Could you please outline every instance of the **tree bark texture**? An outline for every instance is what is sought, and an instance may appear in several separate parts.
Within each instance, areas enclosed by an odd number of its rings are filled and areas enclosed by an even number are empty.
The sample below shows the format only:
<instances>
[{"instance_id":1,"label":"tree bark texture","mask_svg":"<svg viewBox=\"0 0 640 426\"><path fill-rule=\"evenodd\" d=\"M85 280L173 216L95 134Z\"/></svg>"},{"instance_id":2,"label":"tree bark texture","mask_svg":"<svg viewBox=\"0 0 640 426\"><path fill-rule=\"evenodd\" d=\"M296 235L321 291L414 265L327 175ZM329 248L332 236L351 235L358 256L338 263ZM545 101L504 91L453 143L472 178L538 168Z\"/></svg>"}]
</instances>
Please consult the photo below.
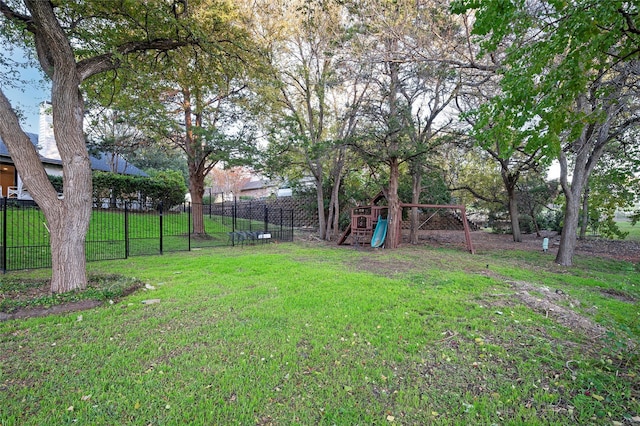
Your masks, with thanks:
<instances>
[{"instance_id":1,"label":"tree bark texture","mask_svg":"<svg viewBox=\"0 0 640 426\"><path fill-rule=\"evenodd\" d=\"M579 221L579 215L581 198L585 172L586 174L586 153L577 156L571 184L568 181L568 169L566 156L561 152L560 157L561 174L560 178L566 202L564 220L558 253L555 260L557 264L564 266L572 266L575 249L577 241L577 232Z\"/></svg>"},{"instance_id":2,"label":"tree bark texture","mask_svg":"<svg viewBox=\"0 0 640 426\"><path fill-rule=\"evenodd\" d=\"M582 202L582 207L580 225L579 239L585 239L588 226L589 218L589 212L588 208L589 204L589 188L588 183L583 191Z\"/></svg>"},{"instance_id":3,"label":"tree bark texture","mask_svg":"<svg viewBox=\"0 0 640 426\"><path fill-rule=\"evenodd\" d=\"M329 241L335 236L339 230L340 209L339 198L339 193L342 181L342 176L345 162L346 152L346 147L341 145L337 150L332 169L331 176L333 184L331 191L331 195L328 212L325 239Z\"/></svg>"},{"instance_id":4,"label":"tree bark texture","mask_svg":"<svg viewBox=\"0 0 640 426\"><path fill-rule=\"evenodd\" d=\"M192 231L194 235L201 236L205 235L203 201L204 189L203 182L195 177L190 176L190 185L191 203L192 227Z\"/></svg>"},{"instance_id":5,"label":"tree bark texture","mask_svg":"<svg viewBox=\"0 0 640 426\"><path fill-rule=\"evenodd\" d=\"M508 200L509 207L509 211L511 222L513 241L516 242L522 242L522 236L519 224L519 213L516 193L514 188L508 192L509 202Z\"/></svg>"},{"instance_id":6,"label":"tree bark texture","mask_svg":"<svg viewBox=\"0 0 640 426\"><path fill-rule=\"evenodd\" d=\"M507 160L500 160L501 166L501 176L507 192L508 200L508 206L512 231L512 235L514 242L521 242L522 240L521 232L519 224L519 213L517 199L516 187L520 174L519 172L510 172Z\"/></svg>"},{"instance_id":7,"label":"tree bark texture","mask_svg":"<svg viewBox=\"0 0 640 426\"><path fill-rule=\"evenodd\" d=\"M79 88L82 79L77 69L74 54L68 41L54 14L52 3L30 0L25 2L31 14L35 30L35 43L42 69L49 74L52 83L51 98L54 126L54 135L61 159L63 172L64 200L58 199L57 193L50 183L36 151L31 142L21 129L8 101L3 97L1 109L3 113L1 135L23 180L34 200L42 210L48 223L52 260L51 292L57 293L86 288L85 236L88 229L91 211L91 168L83 131L84 104Z\"/></svg>"},{"instance_id":8,"label":"tree bark texture","mask_svg":"<svg viewBox=\"0 0 640 426\"><path fill-rule=\"evenodd\" d=\"M387 151L389 170L389 184L386 196L388 203L388 224L387 235L385 246L391 249L395 249L399 246L401 237L401 211L398 192L399 185L400 165L398 154L400 143L401 120L400 113L398 106L398 95L400 88L400 67L399 63L392 60L388 64L389 69L388 118ZM397 47L397 40L394 39L389 42L389 52L395 52Z\"/></svg>"},{"instance_id":9,"label":"tree bark texture","mask_svg":"<svg viewBox=\"0 0 640 426\"><path fill-rule=\"evenodd\" d=\"M392 158L389 163L390 169L390 177L389 184L386 196L388 203L388 221L387 236L385 242L385 247L392 249L396 248L400 245L402 212L401 211L398 193L399 179L399 162L397 158Z\"/></svg>"},{"instance_id":10,"label":"tree bark texture","mask_svg":"<svg viewBox=\"0 0 640 426\"><path fill-rule=\"evenodd\" d=\"M324 240L326 237L326 220L324 204L324 192L322 184L322 172L320 171L315 177L316 192L317 198L318 224L319 228L318 230L320 238ZM320 166L317 167L321 170Z\"/></svg>"},{"instance_id":11,"label":"tree bark texture","mask_svg":"<svg viewBox=\"0 0 640 426\"><path fill-rule=\"evenodd\" d=\"M204 223L203 196L204 198L204 181L205 177L215 164L215 162L208 161L211 151L200 139L198 135L194 132L194 128L203 128L202 114L198 108L194 108L191 103L192 93L188 86L181 89L182 95L182 109L185 126L184 131L184 141L183 148L187 156L188 161L189 183L189 189L191 197L192 229L192 233L197 236L202 236L206 235ZM198 104L197 97L195 103Z\"/></svg>"},{"instance_id":12,"label":"tree bark texture","mask_svg":"<svg viewBox=\"0 0 640 426\"><path fill-rule=\"evenodd\" d=\"M339 198L339 190L341 182L341 175L337 175L332 188L330 202L329 200L328 216L326 220L327 224L327 230L326 228L325 239L330 242L334 236L339 228L339 217L340 213Z\"/></svg>"},{"instance_id":13,"label":"tree bark texture","mask_svg":"<svg viewBox=\"0 0 640 426\"><path fill-rule=\"evenodd\" d=\"M564 223L558 252L556 256L556 263L565 266L572 266L576 245L580 214L580 208L584 189L589 176L601 156L608 137L609 125L605 123L597 132L600 136L593 136L594 125L589 126L576 144L578 148L575 157L571 183L568 182L568 168L566 154L562 151L559 156L561 171L560 180L566 201Z\"/></svg>"}]
</instances>

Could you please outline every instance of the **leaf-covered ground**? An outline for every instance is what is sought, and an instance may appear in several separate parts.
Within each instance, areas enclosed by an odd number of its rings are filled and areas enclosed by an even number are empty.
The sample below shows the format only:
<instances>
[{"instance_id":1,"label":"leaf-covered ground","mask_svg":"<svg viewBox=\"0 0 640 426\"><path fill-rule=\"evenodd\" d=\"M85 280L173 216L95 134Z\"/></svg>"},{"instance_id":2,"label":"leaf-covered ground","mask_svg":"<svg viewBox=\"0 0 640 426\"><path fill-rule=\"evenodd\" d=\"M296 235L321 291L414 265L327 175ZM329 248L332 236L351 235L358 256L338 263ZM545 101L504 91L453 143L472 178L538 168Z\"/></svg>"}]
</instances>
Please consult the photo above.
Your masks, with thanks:
<instances>
[{"instance_id":1,"label":"leaf-covered ground","mask_svg":"<svg viewBox=\"0 0 640 426\"><path fill-rule=\"evenodd\" d=\"M559 245L560 236L553 232L542 232L540 237L533 234L523 234L521 242L514 242L512 236L507 234L496 234L485 231L476 231L471 233L471 238L475 249L480 251L495 250L513 250L542 251L542 242L545 237L549 238L549 256L556 256ZM593 237L589 237L585 239L577 241L576 255L610 258L635 263L640 263L640 240L615 240ZM460 231L423 231L420 237L421 243L436 246L464 247L464 234Z\"/></svg>"}]
</instances>

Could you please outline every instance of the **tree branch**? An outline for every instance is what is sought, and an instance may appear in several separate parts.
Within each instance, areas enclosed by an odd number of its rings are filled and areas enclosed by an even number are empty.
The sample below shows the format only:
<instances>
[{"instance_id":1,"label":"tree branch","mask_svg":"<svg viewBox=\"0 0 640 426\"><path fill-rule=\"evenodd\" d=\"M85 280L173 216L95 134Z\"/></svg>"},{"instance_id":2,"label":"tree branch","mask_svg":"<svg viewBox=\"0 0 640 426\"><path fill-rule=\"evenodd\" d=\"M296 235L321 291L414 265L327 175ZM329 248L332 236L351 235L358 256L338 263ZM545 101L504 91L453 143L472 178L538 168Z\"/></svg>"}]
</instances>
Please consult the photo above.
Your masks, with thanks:
<instances>
[{"instance_id":1,"label":"tree branch","mask_svg":"<svg viewBox=\"0 0 640 426\"><path fill-rule=\"evenodd\" d=\"M501 205L505 205L504 201L496 197L491 198L482 195L469 186L464 186L449 188L451 192L455 191L464 190L469 192L475 197L486 202L499 204Z\"/></svg>"},{"instance_id":2,"label":"tree branch","mask_svg":"<svg viewBox=\"0 0 640 426\"><path fill-rule=\"evenodd\" d=\"M157 39L156 40L129 42L117 48L117 53L110 52L80 61L77 65L77 69L82 79L83 80L100 73L118 68L121 62L117 55L123 55L150 50L165 52L193 44L197 44L196 40L183 40Z\"/></svg>"},{"instance_id":3,"label":"tree branch","mask_svg":"<svg viewBox=\"0 0 640 426\"><path fill-rule=\"evenodd\" d=\"M36 27L32 17L31 16L18 13L11 8L5 1L0 1L0 12L8 19L15 22L19 22L25 25L27 30L32 33L36 33Z\"/></svg>"}]
</instances>

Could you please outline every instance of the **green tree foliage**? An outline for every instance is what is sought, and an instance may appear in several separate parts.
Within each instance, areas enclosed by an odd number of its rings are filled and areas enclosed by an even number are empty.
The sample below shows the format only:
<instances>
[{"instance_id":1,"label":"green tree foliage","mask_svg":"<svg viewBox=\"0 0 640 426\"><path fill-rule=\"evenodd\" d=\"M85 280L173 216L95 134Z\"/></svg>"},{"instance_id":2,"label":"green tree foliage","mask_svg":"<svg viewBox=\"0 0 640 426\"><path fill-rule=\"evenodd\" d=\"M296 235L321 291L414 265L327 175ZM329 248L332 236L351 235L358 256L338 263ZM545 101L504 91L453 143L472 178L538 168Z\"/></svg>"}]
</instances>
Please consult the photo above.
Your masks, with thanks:
<instances>
[{"instance_id":1,"label":"green tree foliage","mask_svg":"<svg viewBox=\"0 0 640 426\"><path fill-rule=\"evenodd\" d=\"M619 0L601 1L581 0L570 2L559 0L528 2L517 0L456 0L452 9L457 12L475 10L474 31L486 53L504 49L505 55L500 68L502 93L478 109L476 132L503 145L501 149L505 156L515 148L511 138L501 139L501 135L517 132L526 152L540 150L548 158L558 157L561 167L561 183L566 200L564 227L556 262L563 265L571 265L576 242L580 203L590 175L609 143L638 121L636 101L638 75L635 71L639 52L637 38L640 19L636 3Z\"/></svg>"},{"instance_id":2,"label":"green tree foliage","mask_svg":"<svg viewBox=\"0 0 640 426\"><path fill-rule=\"evenodd\" d=\"M159 144L150 143L146 146L137 148L134 152L129 153L126 157L127 161L150 175L157 171L167 171L171 170L180 172L185 182L188 180L188 173L186 161L183 155L178 154L173 150Z\"/></svg>"},{"instance_id":3,"label":"green tree foliage","mask_svg":"<svg viewBox=\"0 0 640 426\"><path fill-rule=\"evenodd\" d=\"M267 162L264 168L267 174L284 176L291 181L305 177L312 177L316 192L316 204L318 208L319 232L321 238L332 239L338 227L340 186L344 173L345 164L349 154L345 143L352 137L356 123L356 115L368 86L368 82L362 80L363 75L361 62L353 60L352 38L350 32L350 22L344 6L336 2L306 1L271 2L272 27L277 28L278 38L273 40L270 56L273 72L270 88L275 90L264 90L263 94L269 105L264 120L269 130L269 148L266 153ZM273 16L273 7L278 7L279 19Z\"/></svg>"},{"instance_id":4,"label":"green tree foliage","mask_svg":"<svg viewBox=\"0 0 640 426\"><path fill-rule=\"evenodd\" d=\"M223 0L195 0L189 2L189 9L184 12L204 32L197 44L167 53L161 65L151 58L145 61L130 63L126 69L121 68L115 76L106 76L94 85L93 97L104 103L115 101L119 109L126 109L135 116L136 127L142 129L150 138L181 152L187 163L189 191L193 202L193 232L199 234L204 233L202 205L205 178L213 167L221 161L230 165L251 156L254 139L253 121L247 115L249 100L247 96L249 82L261 62L256 47L244 27L243 18L231 2Z\"/></svg>"},{"instance_id":5,"label":"green tree foliage","mask_svg":"<svg viewBox=\"0 0 640 426\"><path fill-rule=\"evenodd\" d=\"M559 190L559 184L556 180L547 181L538 175L531 174L523 176L518 183L517 187L518 197L517 197L519 209L523 214L519 217L521 230L527 233L535 232L539 237L541 230L546 228L547 224L543 216L547 211L549 206L557 198ZM558 229L549 229L553 231Z\"/></svg>"},{"instance_id":6,"label":"green tree foliage","mask_svg":"<svg viewBox=\"0 0 640 426\"><path fill-rule=\"evenodd\" d=\"M93 171L92 176L93 189L92 198L94 207L102 207L105 201L114 207L121 206L125 203L137 202L141 201L147 206L155 208L161 204L165 210L184 202L184 195L187 191L182 174L177 171L163 171L153 172L146 176L123 175L109 172ZM49 175L49 180L59 193L64 193L63 177Z\"/></svg>"},{"instance_id":7,"label":"green tree foliage","mask_svg":"<svg viewBox=\"0 0 640 426\"><path fill-rule=\"evenodd\" d=\"M441 171L436 169L432 169L422 173L421 179L421 192L417 203L426 204L451 204L452 197L449 189L446 184ZM400 179L399 186L399 197L402 202L411 202L413 194L413 187L412 176L409 174L403 174Z\"/></svg>"},{"instance_id":8,"label":"green tree foliage","mask_svg":"<svg viewBox=\"0 0 640 426\"><path fill-rule=\"evenodd\" d=\"M630 212L640 200L640 144L623 139L610 144L589 180L588 187L583 196L583 207L581 229L581 237L585 236L587 227L597 234L607 237L625 238L627 234L621 231L614 220L617 212ZM633 131L629 136L635 139L637 132Z\"/></svg>"}]
</instances>

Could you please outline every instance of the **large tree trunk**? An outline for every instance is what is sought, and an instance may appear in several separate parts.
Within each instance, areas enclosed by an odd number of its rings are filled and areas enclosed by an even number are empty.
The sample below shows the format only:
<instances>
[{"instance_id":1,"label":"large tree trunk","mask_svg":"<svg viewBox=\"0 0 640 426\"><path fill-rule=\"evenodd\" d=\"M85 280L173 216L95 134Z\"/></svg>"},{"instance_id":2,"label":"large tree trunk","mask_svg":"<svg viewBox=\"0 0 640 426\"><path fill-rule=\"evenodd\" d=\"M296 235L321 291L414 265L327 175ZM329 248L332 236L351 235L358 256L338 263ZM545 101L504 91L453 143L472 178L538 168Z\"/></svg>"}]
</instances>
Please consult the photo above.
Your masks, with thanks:
<instances>
[{"instance_id":1,"label":"large tree trunk","mask_svg":"<svg viewBox=\"0 0 640 426\"><path fill-rule=\"evenodd\" d=\"M560 154L560 166L561 170L560 179L566 202L564 220L559 249L555 260L559 265L566 266L572 266L577 240L577 234L579 222L581 198L582 191L588 172L588 162L589 156L585 147L576 158L573 171L572 181L569 185L568 178L568 168L566 156L562 151Z\"/></svg>"},{"instance_id":2,"label":"large tree trunk","mask_svg":"<svg viewBox=\"0 0 640 426\"><path fill-rule=\"evenodd\" d=\"M322 182L323 172L322 164L316 163L311 168L313 171L316 189L316 197L318 217L318 227L319 237L324 240L326 237L326 218L324 204L324 194Z\"/></svg>"},{"instance_id":3,"label":"large tree trunk","mask_svg":"<svg viewBox=\"0 0 640 426\"><path fill-rule=\"evenodd\" d=\"M317 178L316 181L316 194L317 198L316 201L318 205L317 207L318 215L319 237L324 240L326 237L326 219L324 205L324 193L321 180L319 183Z\"/></svg>"},{"instance_id":4,"label":"large tree trunk","mask_svg":"<svg viewBox=\"0 0 640 426\"><path fill-rule=\"evenodd\" d=\"M588 208L589 204L589 188L588 183L582 197L582 212L581 216L580 225L579 239L585 239L588 226L589 218L589 212Z\"/></svg>"},{"instance_id":5,"label":"large tree trunk","mask_svg":"<svg viewBox=\"0 0 640 426\"><path fill-rule=\"evenodd\" d=\"M389 185L386 196L388 203L388 224L387 235L384 246L393 250L399 246L401 234L401 211L398 193L399 171L399 163L397 157L390 160L390 176Z\"/></svg>"},{"instance_id":6,"label":"large tree trunk","mask_svg":"<svg viewBox=\"0 0 640 426\"><path fill-rule=\"evenodd\" d=\"M626 101L611 94L605 100L602 105L598 105L599 99L582 96L577 99L577 109L591 115L595 112L602 117L601 121L586 124L581 134L575 142L559 152L560 173L560 182L566 198L566 207L564 224L558 253L555 261L562 266L572 266L577 239L580 206L583 192L587 187L589 178L609 142L613 139L614 135L610 134L612 124L615 118L624 110ZM616 77L613 88L618 91L626 90L623 82L635 72L625 72ZM567 154L574 154L571 183L567 180L569 176Z\"/></svg>"},{"instance_id":7,"label":"large tree trunk","mask_svg":"<svg viewBox=\"0 0 640 426\"><path fill-rule=\"evenodd\" d=\"M72 85L58 94L54 93L52 100L52 108L54 116L54 133L63 167L64 200L58 200L56 192L49 183L46 191L33 191L39 184L30 182L30 172L23 177L34 199L41 207L50 224L52 261L52 273L51 292L60 293L77 289L84 289L87 283L86 274L85 240L91 215L91 197L86 196L92 192L92 182L91 167L83 133L82 120L84 106L76 85Z\"/></svg>"},{"instance_id":8,"label":"large tree trunk","mask_svg":"<svg viewBox=\"0 0 640 426\"><path fill-rule=\"evenodd\" d=\"M58 124L65 120L68 126L58 126L68 130L64 135L58 130L56 134L64 172L64 200L59 200L56 192L50 183L35 148L26 134L21 130L18 119L5 96L0 91L0 135L7 146L18 171L33 198L45 215L50 233L50 246L52 258L51 292L58 293L86 288L86 274L85 239L91 212L91 198L85 195L91 193L91 171L88 155L70 155L71 151L81 148L86 152L80 124L74 133L74 128L68 122L74 119L68 116L79 108L78 102L63 103L66 108L60 106L60 94L54 97L53 110ZM79 95L75 92L76 100Z\"/></svg>"},{"instance_id":9,"label":"large tree trunk","mask_svg":"<svg viewBox=\"0 0 640 426\"><path fill-rule=\"evenodd\" d=\"M606 118L600 123L592 123L586 126L578 140L574 144L569 151L574 153L571 184L568 180L569 173L566 153L562 150L559 155L560 171L560 181L566 200L565 215L559 250L556 257L556 263L565 266L572 266L576 246L581 202L583 192L587 185L590 176L597 163L600 159L605 148L610 139L609 133L612 122L620 107L614 102L608 108Z\"/></svg>"},{"instance_id":10,"label":"large tree trunk","mask_svg":"<svg viewBox=\"0 0 640 426\"><path fill-rule=\"evenodd\" d=\"M50 240L52 260L52 270L51 293L61 293L74 290L81 290L86 288L85 249L85 238L90 217L81 210L59 208L47 215L50 232ZM52 213L56 217L52 219ZM81 263L78 259L82 259Z\"/></svg>"},{"instance_id":11,"label":"large tree trunk","mask_svg":"<svg viewBox=\"0 0 640 426\"><path fill-rule=\"evenodd\" d=\"M203 236L206 234L204 224L203 200L204 192L204 184L203 179L198 178L199 173L190 173L189 181L189 185L191 197L191 211L193 226L193 234L196 236Z\"/></svg>"},{"instance_id":12,"label":"large tree trunk","mask_svg":"<svg viewBox=\"0 0 640 426\"><path fill-rule=\"evenodd\" d=\"M339 190L341 182L341 174L336 175L338 176L334 176L334 184L332 189L328 212L327 223L327 227L325 235L325 240L330 241L335 234L339 227L339 217L340 213L339 198Z\"/></svg>"},{"instance_id":13,"label":"large tree trunk","mask_svg":"<svg viewBox=\"0 0 640 426\"><path fill-rule=\"evenodd\" d=\"M577 240L577 234L580 214L581 196L589 176L600 157L604 148L604 143L601 144L589 143L588 136L582 135L582 141L578 142L579 149L575 159L571 183L568 182L568 168L566 154L561 152L559 158L561 172L560 175L560 181L565 197L566 203L564 221L559 249L555 260L559 265L566 266L572 266ZM608 126L602 126L606 128L601 130L604 134L608 133Z\"/></svg>"},{"instance_id":14,"label":"large tree trunk","mask_svg":"<svg viewBox=\"0 0 640 426\"><path fill-rule=\"evenodd\" d=\"M100 73L118 68L120 64L119 54L136 51L154 49L169 50L189 43L182 41L152 40L127 42L119 48L113 45L109 51L96 56L83 58L77 63L73 48L82 44L71 42L54 13L55 2L36 0L24 0L24 4L32 15L11 14L11 5L3 4L4 17L24 24L24 30L33 34L35 47L41 68L51 79L51 98L55 139L61 160L63 176L64 200L59 200L55 190L49 181L39 157L31 141L21 129L18 118L0 89L0 134L8 148L15 165L34 200L38 204L46 218L51 235L52 267L51 289L55 293L86 288L86 275L85 240L91 213L91 167L83 131L84 103L79 88L83 80Z\"/></svg>"},{"instance_id":15,"label":"large tree trunk","mask_svg":"<svg viewBox=\"0 0 640 426\"><path fill-rule=\"evenodd\" d=\"M193 226L192 233L197 236L203 236L206 234L204 226L203 197L204 195L204 177L203 166L208 154L202 147L199 138L194 132L194 127L198 128L202 128L202 119L201 115L193 110L191 102L191 90L187 87L183 87L181 91L183 98L182 102L183 116L185 124L185 150L188 159L189 185L189 189L191 197L191 211ZM195 114L195 124L193 119Z\"/></svg>"},{"instance_id":16,"label":"large tree trunk","mask_svg":"<svg viewBox=\"0 0 640 426\"><path fill-rule=\"evenodd\" d=\"M325 237L329 242L334 235L339 231L339 218L340 214L339 193L341 184L346 152L346 146L341 146L336 153L337 157L335 160L332 172L332 178L333 184L329 206L327 221L327 229Z\"/></svg>"},{"instance_id":17,"label":"large tree trunk","mask_svg":"<svg viewBox=\"0 0 640 426\"><path fill-rule=\"evenodd\" d=\"M39 59L45 71L50 75L52 83L51 99L54 125L54 135L61 159L63 171L64 199L59 201L55 190L49 181L39 157L32 143L20 127L18 119L5 96L0 96L0 133L22 178L34 200L40 207L48 222L52 259L51 291L57 293L86 288L87 281L86 274L85 240L91 213L91 169L83 131L84 104L79 89L82 80L76 66L74 53L55 16L50 2L28 1L27 5L38 28L35 41Z\"/></svg>"},{"instance_id":18,"label":"large tree trunk","mask_svg":"<svg viewBox=\"0 0 640 426\"><path fill-rule=\"evenodd\" d=\"M388 160L390 177L389 178L389 185L386 196L388 203L388 228L385 246L391 249L397 248L400 243L402 218L398 192L400 171L399 170L399 160L397 155L400 144L399 135L401 131L401 118L397 99L400 88L400 66L399 62L392 61L388 64L390 83L388 98L389 115L388 118ZM389 50L392 54L396 51L397 45L397 39L390 40Z\"/></svg>"},{"instance_id":19,"label":"large tree trunk","mask_svg":"<svg viewBox=\"0 0 640 426\"><path fill-rule=\"evenodd\" d=\"M508 200L508 206L512 231L512 235L514 242L521 242L522 240L521 232L519 224L519 213L517 199L516 186L520 175L519 172L509 172L508 160L500 160L501 166L501 176L507 192Z\"/></svg>"},{"instance_id":20,"label":"large tree trunk","mask_svg":"<svg viewBox=\"0 0 640 426\"><path fill-rule=\"evenodd\" d=\"M573 258L577 241L576 231L578 227L579 217L579 199L571 195L566 197L566 203L564 219L564 223L561 236L559 249L555 261L560 265L567 266L571 266L573 262Z\"/></svg>"},{"instance_id":21,"label":"large tree trunk","mask_svg":"<svg viewBox=\"0 0 640 426\"><path fill-rule=\"evenodd\" d=\"M508 193L509 201L509 211L511 223L513 240L515 242L522 242L522 237L521 232L519 224L519 213L516 193L514 189L510 189Z\"/></svg>"}]
</instances>

